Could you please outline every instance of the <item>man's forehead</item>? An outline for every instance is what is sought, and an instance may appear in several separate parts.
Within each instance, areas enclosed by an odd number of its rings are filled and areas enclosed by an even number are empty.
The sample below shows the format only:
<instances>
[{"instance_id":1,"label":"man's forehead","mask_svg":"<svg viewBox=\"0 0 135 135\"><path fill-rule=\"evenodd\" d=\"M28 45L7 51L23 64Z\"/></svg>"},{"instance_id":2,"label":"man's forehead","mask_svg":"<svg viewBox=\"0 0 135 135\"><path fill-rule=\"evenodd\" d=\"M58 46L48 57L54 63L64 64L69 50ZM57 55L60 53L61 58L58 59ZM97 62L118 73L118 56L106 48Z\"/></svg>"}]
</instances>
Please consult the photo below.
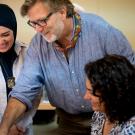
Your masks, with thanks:
<instances>
[{"instance_id":1,"label":"man's forehead","mask_svg":"<svg viewBox=\"0 0 135 135\"><path fill-rule=\"evenodd\" d=\"M38 20L38 19L46 17L50 11L50 9L47 4L44 3L44 4L40 2L41 3L37 3L32 7L30 8L27 15L28 17L31 21Z\"/></svg>"}]
</instances>

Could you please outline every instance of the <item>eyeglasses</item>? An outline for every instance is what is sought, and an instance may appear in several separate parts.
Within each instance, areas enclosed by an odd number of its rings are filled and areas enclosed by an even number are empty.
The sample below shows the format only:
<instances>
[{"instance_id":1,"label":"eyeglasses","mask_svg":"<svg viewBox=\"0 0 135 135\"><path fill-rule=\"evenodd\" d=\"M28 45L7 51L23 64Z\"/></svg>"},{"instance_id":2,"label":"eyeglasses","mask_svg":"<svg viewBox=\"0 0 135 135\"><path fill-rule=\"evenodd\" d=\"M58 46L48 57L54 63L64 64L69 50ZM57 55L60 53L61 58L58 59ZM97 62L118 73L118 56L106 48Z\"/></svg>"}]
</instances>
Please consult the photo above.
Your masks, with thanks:
<instances>
[{"instance_id":1,"label":"eyeglasses","mask_svg":"<svg viewBox=\"0 0 135 135\"><path fill-rule=\"evenodd\" d=\"M36 21L30 21L30 20L26 23L29 25L34 28L36 28L36 24L37 25L42 27L47 25L47 22L54 12L52 12L48 14L47 17L40 19Z\"/></svg>"}]
</instances>

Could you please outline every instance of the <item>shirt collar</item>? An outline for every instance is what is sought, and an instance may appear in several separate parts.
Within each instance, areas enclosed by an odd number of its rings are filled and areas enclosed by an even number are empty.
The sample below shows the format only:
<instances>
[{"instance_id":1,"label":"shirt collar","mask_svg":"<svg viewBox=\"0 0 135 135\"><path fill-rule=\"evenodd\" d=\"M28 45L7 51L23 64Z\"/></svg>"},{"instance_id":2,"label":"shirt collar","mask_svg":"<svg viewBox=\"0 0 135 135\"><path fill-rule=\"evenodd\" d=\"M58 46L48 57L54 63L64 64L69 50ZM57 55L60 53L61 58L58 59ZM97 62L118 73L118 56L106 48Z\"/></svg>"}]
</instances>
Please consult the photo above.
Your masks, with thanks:
<instances>
[{"instance_id":1,"label":"shirt collar","mask_svg":"<svg viewBox=\"0 0 135 135\"><path fill-rule=\"evenodd\" d=\"M75 12L73 18L73 23L74 29L72 35L73 36L71 41L66 41L69 42L65 47L66 48L62 48L59 44L61 44L57 41L56 40L56 45L55 46L57 50L58 48L58 50L63 52L69 49L70 48L74 48L76 44L79 37L79 35L81 31L81 18L79 14Z\"/></svg>"}]
</instances>

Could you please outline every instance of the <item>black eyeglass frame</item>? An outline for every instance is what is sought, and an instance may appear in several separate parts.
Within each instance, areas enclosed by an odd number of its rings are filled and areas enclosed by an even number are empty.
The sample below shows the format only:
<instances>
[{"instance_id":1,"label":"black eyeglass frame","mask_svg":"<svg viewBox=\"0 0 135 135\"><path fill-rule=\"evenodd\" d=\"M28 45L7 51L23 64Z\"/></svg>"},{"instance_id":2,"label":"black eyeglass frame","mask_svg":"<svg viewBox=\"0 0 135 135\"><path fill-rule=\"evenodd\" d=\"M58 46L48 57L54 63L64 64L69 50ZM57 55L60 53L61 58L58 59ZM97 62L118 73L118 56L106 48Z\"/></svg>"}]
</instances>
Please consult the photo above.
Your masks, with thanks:
<instances>
[{"instance_id":1,"label":"black eyeglass frame","mask_svg":"<svg viewBox=\"0 0 135 135\"><path fill-rule=\"evenodd\" d=\"M28 20L27 24L32 27L35 28L36 28L36 25L43 27L43 26L47 26L47 22L51 16L52 16L54 12L50 12L45 18L40 19L36 21L32 21ZM43 24L41 24L42 21Z\"/></svg>"}]
</instances>

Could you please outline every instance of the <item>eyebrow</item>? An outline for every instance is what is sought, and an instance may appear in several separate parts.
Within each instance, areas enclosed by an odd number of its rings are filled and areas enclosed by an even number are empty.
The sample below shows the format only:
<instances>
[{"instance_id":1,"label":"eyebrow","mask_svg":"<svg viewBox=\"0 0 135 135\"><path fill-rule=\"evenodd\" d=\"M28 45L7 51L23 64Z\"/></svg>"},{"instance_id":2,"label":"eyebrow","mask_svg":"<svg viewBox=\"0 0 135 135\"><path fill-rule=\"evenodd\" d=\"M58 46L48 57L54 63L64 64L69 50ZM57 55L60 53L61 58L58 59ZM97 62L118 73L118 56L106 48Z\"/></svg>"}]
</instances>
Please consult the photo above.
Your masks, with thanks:
<instances>
[{"instance_id":1,"label":"eyebrow","mask_svg":"<svg viewBox=\"0 0 135 135\"><path fill-rule=\"evenodd\" d=\"M44 17L39 19L36 21L41 21L46 20L46 17Z\"/></svg>"},{"instance_id":2,"label":"eyebrow","mask_svg":"<svg viewBox=\"0 0 135 135\"><path fill-rule=\"evenodd\" d=\"M7 32L4 32L0 34L1 36L7 34L11 32L9 31L5 31Z\"/></svg>"},{"instance_id":3,"label":"eyebrow","mask_svg":"<svg viewBox=\"0 0 135 135\"><path fill-rule=\"evenodd\" d=\"M50 12L46 17L43 17L39 19L35 20L35 22L40 21L48 20L50 17L50 15L51 17L53 13L54 15L54 12Z\"/></svg>"},{"instance_id":4,"label":"eyebrow","mask_svg":"<svg viewBox=\"0 0 135 135\"><path fill-rule=\"evenodd\" d=\"M29 19L29 21L33 23L37 23L39 21L44 21L42 20L46 19L46 17L44 17L34 20L30 21Z\"/></svg>"},{"instance_id":5,"label":"eyebrow","mask_svg":"<svg viewBox=\"0 0 135 135\"><path fill-rule=\"evenodd\" d=\"M30 21L29 19L30 22L36 24L40 21L44 21L45 18L41 18L36 20Z\"/></svg>"},{"instance_id":6,"label":"eyebrow","mask_svg":"<svg viewBox=\"0 0 135 135\"><path fill-rule=\"evenodd\" d=\"M93 91L92 90L91 88L87 88L87 87L85 88L89 91Z\"/></svg>"}]
</instances>

